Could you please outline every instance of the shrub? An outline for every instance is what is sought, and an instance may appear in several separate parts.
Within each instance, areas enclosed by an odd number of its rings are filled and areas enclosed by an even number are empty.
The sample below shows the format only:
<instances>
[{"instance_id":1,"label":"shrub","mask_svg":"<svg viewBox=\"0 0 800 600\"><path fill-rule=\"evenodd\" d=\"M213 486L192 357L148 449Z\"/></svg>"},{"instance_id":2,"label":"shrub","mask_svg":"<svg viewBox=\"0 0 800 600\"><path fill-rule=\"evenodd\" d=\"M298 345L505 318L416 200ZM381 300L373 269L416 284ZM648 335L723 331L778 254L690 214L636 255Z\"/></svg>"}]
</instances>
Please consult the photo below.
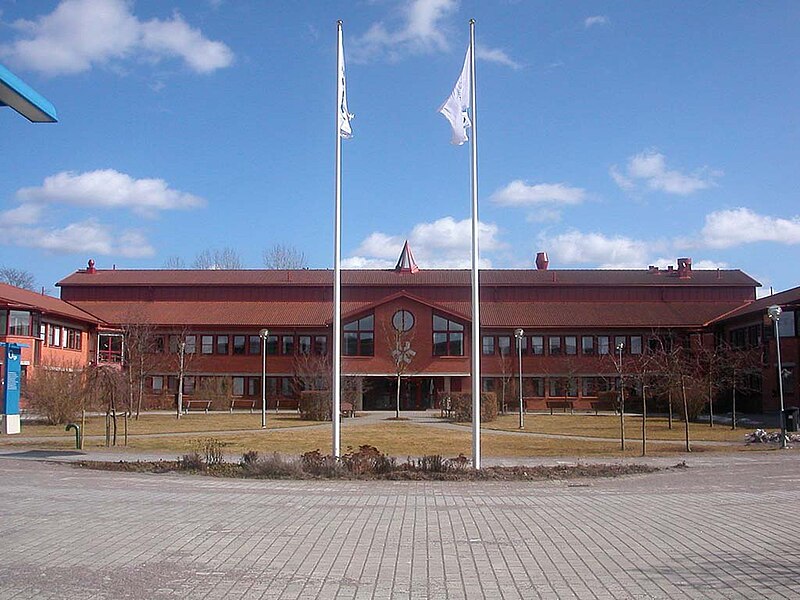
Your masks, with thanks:
<instances>
[{"instance_id":1,"label":"shrub","mask_svg":"<svg viewBox=\"0 0 800 600\"><path fill-rule=\"evenodd\" d=\"M298 478L303 477L303 471L301 467L300 462L297 458L287 458L277 453L264 457L260 457L256 451L249 451L243 455L240 464L242 470L242 474L246 477L283 478L289 477Z\"/></svg>"},{"instance_id":2,"label":"shrub","mask_svg":"<svg viewBox=\"0 0 800 600\"><path fill-rule=\"evenodd\" d=\"M301 418L306 420L327 421L331 421L332 394L330 390L311 390L300 392L299 409Z\"/></svg>"},{"instance_id":3,"label":"shrub","mask_svg":"<svg viewBox=\"0 0 800 600\"><path fill-rule=\"evenodd\" d=\"M178 467L180 470L197 471L205 469L205 465L201 456L197 451L191 452L193 453L183 455L182 457L178 459Z\"/></svg>"},{"instance_id":4,"label":"shrub","mask_svg":"<svg viewBox=\"0 0 800 600\"><path fill-rule=\"evenodd\" d=\"M85 383L86 379L82 368L78 364L64 363L65 364L43 365L38 368L24 386L24 397L29 410L44 418L50 424L64 424L73 420L80 415L82 409L86 407L88 400Z\"/></svg>"},{"instance_id":5,"label":"shrub","mask_svg":"<svg viewBox=\"0 0 800 600\"><path fill-rule=\"evenodd\" d=\"M454 392L450 394L452 414L452 419L457 422L466 422L472 420L472 396L470 392ZM481 395L481 421L488 422L495 420L498 414L497 394L493 392L483 392Z\"/></svg>"},{"instance_id":6,"label":"shrub","mask_svg":"<svg viewBox=\"0 0 800 600\"><path fill-rule=\"evenodd\" d=\"M202 440L198 440L195 444L195 454L197 454L203 458L205 465L210 466L220 465L224 463L224 458L223 449L225 443L214 438L207 438Z\"/></svg>"}]
</instances>

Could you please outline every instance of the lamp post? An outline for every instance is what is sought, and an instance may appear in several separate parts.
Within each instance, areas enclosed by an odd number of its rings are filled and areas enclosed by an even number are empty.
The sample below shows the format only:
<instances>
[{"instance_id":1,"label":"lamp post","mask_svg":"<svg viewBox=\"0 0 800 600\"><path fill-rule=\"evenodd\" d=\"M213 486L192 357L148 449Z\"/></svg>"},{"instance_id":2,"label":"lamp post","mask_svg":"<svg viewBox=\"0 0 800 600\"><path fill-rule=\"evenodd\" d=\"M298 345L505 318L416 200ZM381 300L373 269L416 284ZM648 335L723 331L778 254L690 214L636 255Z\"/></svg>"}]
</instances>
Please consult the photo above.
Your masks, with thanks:
<instances>
[{"instance_id":1,"label":"lamp post","mask_svg":"<svg viewBox=\"0 0 800 600\"><path fill-rule=\"evenodd\" d=\"M259 330L259 335L262 341L262 370L261 393L262 409L261 424L261 428L264 429L267 427L266 416L266 365L267 345L267 341L269 334L269 330L266 328Z\"/></svg>"},{"instance_id":2,"label":"lamp post","mask_svg":"<svg viewBox=\"0 0 800 600\"><path fill-rule=\"evenodd\" d=\"M773 321L775 338L777 362L777 372L779 391L779 395L780 409L779 418L781 434L781 443L780 448L787 449L786 438L785 420L784 409L784 398L782 378L782 368L780 348L779 322L782 311L781 307L777 305L773 305L767 308L768 317Z\"/></svg>"},{"instance_id":3,"label":"lamp post","mask_svg":"<svg viewBox=\"0 0 800 600\"><path fill-rule=\"evenodd\" d=\"M514 332L514 336L516 339L518 354L519 378L519 428L524 430L524 413L523 390L522 359L522 341L524 334L524 330L518 327Z\"/></svg>"},{"instance_id":4,"label":"lamp post","mask_svg":"<svg viewBox=\"0 0 800 600\"><path fill-rule=\"evenodd\" d=\"M181 339L178 344L179 360L179 376L178 381L177 404L177 418L180 419L183 411L183 390L184 380L185 358L185 352L186 344L185 340Z\"/></svg>"},{"instance_id":5,"label":"lamp post","mask_svg":"<svg viewBox=\"0 0 800 600\"><path fill-rule=\"evenodd\" d=\"M625 451L625 439L624 416L625 403L624 394L623 365L623 357L624 342L619 342L616 347L619 357L619 362L618 364L620 380L620 421L621 443L621 450Z\"/></svg>"}]
</instances>

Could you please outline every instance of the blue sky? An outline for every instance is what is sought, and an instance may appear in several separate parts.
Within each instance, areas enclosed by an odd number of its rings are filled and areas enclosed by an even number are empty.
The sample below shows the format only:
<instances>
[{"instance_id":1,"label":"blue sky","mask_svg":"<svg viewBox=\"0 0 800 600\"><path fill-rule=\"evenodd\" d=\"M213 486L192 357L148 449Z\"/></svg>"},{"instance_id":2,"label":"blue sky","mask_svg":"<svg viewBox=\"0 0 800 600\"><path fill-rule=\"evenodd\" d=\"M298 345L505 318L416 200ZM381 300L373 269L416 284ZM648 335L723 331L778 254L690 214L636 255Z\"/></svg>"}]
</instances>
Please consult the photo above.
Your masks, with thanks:
<instances>
[{"instance_id":1,"label":"blue sky","mask_svg":"<svg viewBox=\"0 0 800 600\"><path fill-rule=\"evenodd\" d=\"M468 19L476 18L479 176L482 263L495 268L531 268L537 251L547 250L553 268L636 268L673 264L678 256L692 256L696 268L739 268L776 290L800 285L800 2L480 2L476 0L279 2L212 0L0 0L0 61L57 106L60 123L34 126L8 108L0 111L3 157L0 167L0 264L28 270L47 288L93 258L99 268L160 268L171 255L190 263L203 249L235 248L247 268L261 268L263 251L279 242L304 251L312 268L332 268L334 180L336 19L343 19L349 105L355 137L343 142L343 261L348 267L391 267L408 237L420 267L469 267L469 147L451 146L448 122L437 112L459 74L468 41Z\"/></svg>"}]
</instances>

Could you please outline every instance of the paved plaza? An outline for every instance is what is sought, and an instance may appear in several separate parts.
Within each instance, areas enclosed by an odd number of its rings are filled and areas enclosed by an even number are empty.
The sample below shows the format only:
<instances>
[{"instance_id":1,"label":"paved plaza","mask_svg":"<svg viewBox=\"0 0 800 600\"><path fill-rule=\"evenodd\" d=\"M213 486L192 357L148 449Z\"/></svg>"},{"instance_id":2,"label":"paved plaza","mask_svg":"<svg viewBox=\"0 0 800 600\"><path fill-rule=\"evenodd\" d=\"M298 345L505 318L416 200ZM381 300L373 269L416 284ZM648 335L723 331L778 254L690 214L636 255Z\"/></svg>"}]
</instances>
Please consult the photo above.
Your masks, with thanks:
<instances>
[{"instance_id":1,"label":"paved plaza","mask_svg":"<svg viewBox=\"0 0 800 600\"><path fill-rule=\"evenodd\" d=\"M197 476L112 473L78 469L67 464L41 461L41 455L4 450L0 455L0 600L119 598L631 598L800 598L800 539L798 505L800 453L796 450L688 456L688 468L622 478L532 483L472 483L231 480Z\"/></svg>"}]
</instances>

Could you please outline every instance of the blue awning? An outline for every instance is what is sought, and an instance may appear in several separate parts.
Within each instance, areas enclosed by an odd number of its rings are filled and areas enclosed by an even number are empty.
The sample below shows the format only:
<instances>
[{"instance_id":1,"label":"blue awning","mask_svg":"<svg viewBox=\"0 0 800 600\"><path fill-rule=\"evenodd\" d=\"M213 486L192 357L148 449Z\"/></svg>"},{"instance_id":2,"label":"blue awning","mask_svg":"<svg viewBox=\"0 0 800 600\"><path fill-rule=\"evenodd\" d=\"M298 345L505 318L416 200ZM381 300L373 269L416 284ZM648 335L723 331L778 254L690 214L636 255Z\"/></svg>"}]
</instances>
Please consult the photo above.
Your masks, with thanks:
<instances>
[{"instance_id":1,"label":"blue awning","mask_svg":"<svg viewBox=\"0 0 800 600\"><path fill-rule=\"evenodd\" d=\"M58 121L55 107L47 100L1 64L0 65L0 106L9 106L24 116L32 122L41 123L51 123Z\"/></svg>"}]
</instances>

